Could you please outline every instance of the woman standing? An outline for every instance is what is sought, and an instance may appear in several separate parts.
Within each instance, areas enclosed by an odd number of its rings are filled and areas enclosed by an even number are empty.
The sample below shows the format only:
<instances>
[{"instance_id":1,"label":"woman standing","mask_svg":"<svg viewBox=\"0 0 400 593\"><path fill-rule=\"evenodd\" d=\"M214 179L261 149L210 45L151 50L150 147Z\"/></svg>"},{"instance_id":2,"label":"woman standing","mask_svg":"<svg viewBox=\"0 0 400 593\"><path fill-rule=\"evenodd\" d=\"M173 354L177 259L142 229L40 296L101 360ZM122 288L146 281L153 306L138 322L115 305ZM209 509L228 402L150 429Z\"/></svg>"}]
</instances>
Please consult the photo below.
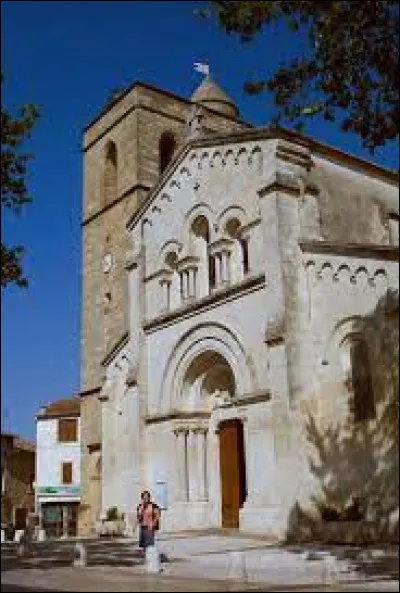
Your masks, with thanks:
<instances>
[{"instance_id":1,"label":"woman standing","mask_svg":"<svg viewBox=\"0 0 400 593\"><path fill-rule=\"evenodd\" d=\"M159 529L160 515L160 511L158 505L151 501L151 494L148 490L142 492L141 497L141 501L137 508L137 517L139 525L139 547L145 549L150 546L154 546L155 535L155 531Z\"/></svg>"}]
</instances>

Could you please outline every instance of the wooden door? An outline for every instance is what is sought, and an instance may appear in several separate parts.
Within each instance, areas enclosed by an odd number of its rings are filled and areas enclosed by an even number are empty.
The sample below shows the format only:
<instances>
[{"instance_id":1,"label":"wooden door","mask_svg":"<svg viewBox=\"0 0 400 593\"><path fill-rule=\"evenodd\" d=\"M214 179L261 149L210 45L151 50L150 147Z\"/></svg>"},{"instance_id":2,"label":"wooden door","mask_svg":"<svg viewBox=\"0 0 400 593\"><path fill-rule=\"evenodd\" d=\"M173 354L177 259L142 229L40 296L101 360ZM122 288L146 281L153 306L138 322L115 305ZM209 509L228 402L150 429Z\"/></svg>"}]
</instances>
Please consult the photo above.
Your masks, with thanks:
<instances>
[{"instance_id":1,"label":"wooden door","mask_svg":"<svg viewBox=\"0 0 400 593\"><path fill-rule=\"evenodd\" d=\"M67 532L69 536L75 537L77 534L77 520L78 508L78 504L74 503L73 503L67 506Z\"/></svg>"},{"instance_id":2,"label":"wooden door","mask_svg":"<svg viewBox=\"0 0 400 593\"><path fill-rule=\"evenodd\" d=\"M222 422L219 429L220 451L221 500L222 512L222 527L231 528L239 528L239 509L245 498L245 485L244 481L245 471L244 466L243 443L242 425L240 421L236 419Z\"/></svg>"},{"instance_id":3,"label":"wooden door","mask_svg":"<svg viewBox=\"0 0 400 593\"><path fill-rule=\"evenodd\" d=\"M15 526L16 530L21 530L26 528L27 522L27 517L28 509L24 508L17 508L15 511Z\"/></svg>"}]
</instances>

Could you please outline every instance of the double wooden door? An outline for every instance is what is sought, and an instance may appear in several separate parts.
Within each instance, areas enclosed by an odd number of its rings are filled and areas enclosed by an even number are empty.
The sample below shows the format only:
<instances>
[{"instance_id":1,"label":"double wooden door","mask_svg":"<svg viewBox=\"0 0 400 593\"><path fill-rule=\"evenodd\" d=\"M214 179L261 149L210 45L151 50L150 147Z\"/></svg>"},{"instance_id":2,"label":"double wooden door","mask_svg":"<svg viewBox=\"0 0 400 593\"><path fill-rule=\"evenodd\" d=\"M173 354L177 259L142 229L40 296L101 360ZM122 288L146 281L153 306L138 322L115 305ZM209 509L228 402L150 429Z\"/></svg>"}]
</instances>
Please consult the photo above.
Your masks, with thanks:
<instances>
[{"instance_id":1,"label":"double wooden door","mask_svg":"<svg viewBox=\"0 0 400 593\"><path fill-rule=\"evenodd\" d=\"M233 419L234 420L223 421L219 427L220 455L221 497L222 513L222 527L229 528L239 528L239 510L246 498L246 486L243 431L243 426L241 420Z\"/></svg>"}]
</instances>

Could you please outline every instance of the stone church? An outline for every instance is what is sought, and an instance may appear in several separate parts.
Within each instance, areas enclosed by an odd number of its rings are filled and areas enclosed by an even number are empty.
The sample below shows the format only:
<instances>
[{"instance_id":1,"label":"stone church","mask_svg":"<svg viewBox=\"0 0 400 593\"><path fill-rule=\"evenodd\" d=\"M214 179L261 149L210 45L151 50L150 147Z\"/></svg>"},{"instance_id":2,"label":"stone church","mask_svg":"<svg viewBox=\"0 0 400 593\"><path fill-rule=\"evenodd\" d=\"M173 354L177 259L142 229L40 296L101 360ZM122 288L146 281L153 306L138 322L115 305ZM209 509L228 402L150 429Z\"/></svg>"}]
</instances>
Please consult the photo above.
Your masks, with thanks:
<instances>
[{"instance_id":1,"label":"stone church","mask_svg":"<svg viewBox=\"0 0 400 593\"><path fill-rule=\"evenodd\" d=\"M208 75L188 100L139 82L114 101L84 130L84 159L81 431L82 451L82 499L79 524L81 534L92 532L95 521L114 505L131 521L142 489L149 489L162 509L162 529L173 530L227 527L284 538L296 506L313 513L329 488L320 471L309 429L328 435L337 427L349 433L354 426L372 432L382 417L382 403L377 394L371 342L363 331L363 320L375 311L389 290L398 288L398 174L298 134L280 129L254 127L241 120L236 105ZM363 487L356 481L338 486L335 501L345 506ZM365 462L364 484L370 470Z\"/></svg>"}]
</instances>

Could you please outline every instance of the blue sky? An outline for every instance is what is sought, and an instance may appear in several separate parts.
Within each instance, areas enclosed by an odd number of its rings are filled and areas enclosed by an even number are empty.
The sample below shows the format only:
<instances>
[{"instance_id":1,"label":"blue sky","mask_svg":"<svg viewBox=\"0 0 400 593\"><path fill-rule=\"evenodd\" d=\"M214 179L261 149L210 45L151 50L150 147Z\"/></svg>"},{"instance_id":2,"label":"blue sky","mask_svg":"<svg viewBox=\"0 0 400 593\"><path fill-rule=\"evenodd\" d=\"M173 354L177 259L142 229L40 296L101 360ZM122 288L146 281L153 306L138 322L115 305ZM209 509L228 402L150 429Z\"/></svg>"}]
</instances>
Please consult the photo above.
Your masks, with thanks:
<instances>
[{"instance_id":1,"label":"blue sky","mask_svg":"<svg viewBox=\"0 0 400 593\"><path fill-rule=\"evenodd\" d=\"M27 146L36 156L29 169L29 189L34 199L19 218L2 215L2 236L4 241L26 246L25 268L30 282L28 290L9 288L2 291L1 374L2 401L1 408L2 430L10 430L27 437L34 437L34 416L41 405L79 391L80 277L81 251L80 236L81 204L81 130L96 116L111 89L129 84L138 79L188 98L202 77L193 70L194 61L207 61L215 78L237 103L243 118L257 125L268 124L271 114L270 106L264 97L246 97L241 88L246 78L270 72L301 43L277 26L253 44L242 46L237 38L225 36L215 25L200 20L193 14L202 2L88 2L22 2L5 0L1 3L2 29L2 69L6 78L2 95L3 106L10 107L26 102L39 104L43 114ZM335 126L317 122L307 130L314 137L344 150L372 160L354 137L340 133ZM374 158L377 164L397 169L398 159L397 143L378 151Z\"/></svg>"}]
</instances>

